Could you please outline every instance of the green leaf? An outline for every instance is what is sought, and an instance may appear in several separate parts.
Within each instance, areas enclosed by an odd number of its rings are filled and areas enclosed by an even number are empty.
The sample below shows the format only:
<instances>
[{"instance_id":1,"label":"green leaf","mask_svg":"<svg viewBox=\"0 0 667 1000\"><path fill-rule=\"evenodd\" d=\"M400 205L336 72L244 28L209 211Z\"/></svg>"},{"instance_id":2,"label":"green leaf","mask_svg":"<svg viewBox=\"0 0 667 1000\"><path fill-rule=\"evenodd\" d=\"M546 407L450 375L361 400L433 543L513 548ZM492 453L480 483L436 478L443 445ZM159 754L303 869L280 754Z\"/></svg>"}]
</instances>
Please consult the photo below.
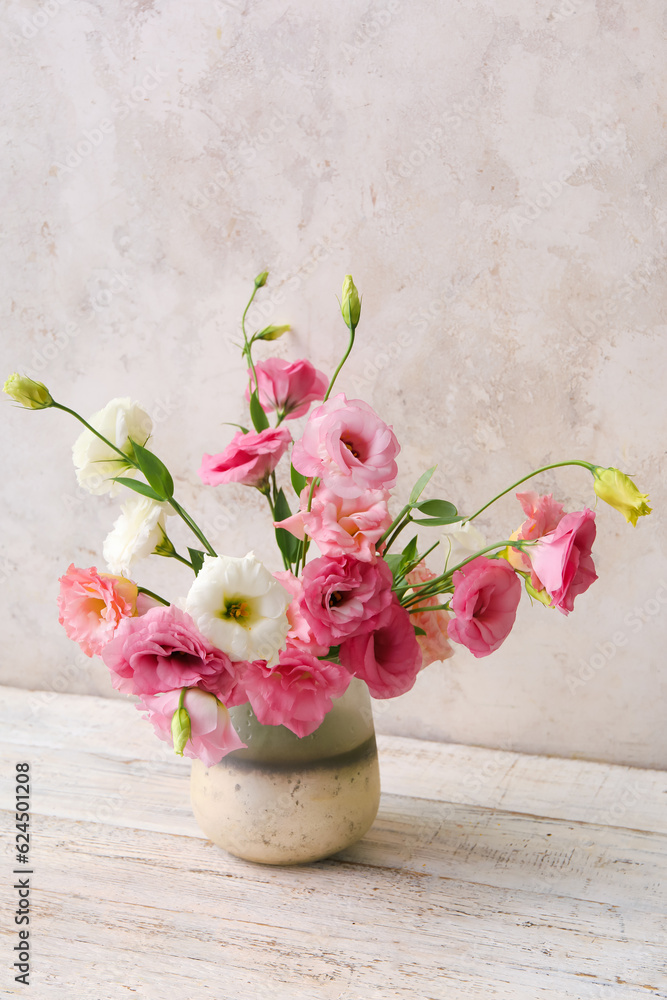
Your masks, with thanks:
<instances>
[{"instance_id":1,"label":"green leaf","mask_svg":"<svg viewBox=\"0 0 667 1000\"><path fill-rule=\"evenodd\" d=\"M249 433L249 429L242 425L232 422L223 422L223 425L234 426L238 428L245 434Z\"/></svg>"},{"instance_id":2,"label":"green leaf","mask_svg":"<svg viewBox=\"0 0 667 1000\"><path fill-rule=\"evenodd\" d=\"M275 521L281 521L291 516L291 511L285 495L284 491L281 487L276 494L274 507L275 517Z\"/></svg>"},{"instance_id":3,"label":"green leaf","mask_svg":"<svg viewBox=\"0 0 667 1000\"><path fill-rule=\"evenodd\" d=\"M300 495L304 488L307 481L305 476L300 473L291 464L290 471L292 485L297 495Z\"/></svg>"},{"instance_id":4,"label":"green leaf","mask_svg":"<svg viewBox=\"0 0 667 1000\"><path fill-rule=\"evenodd\" d=\"M459 520L457 509L453 504L447 501L436 499L419 502L413 505L414 508L429 516L441 518L444 517L449 518L455 516Z\"/></svg>"},{"instance_id":5,"label":"green leaf","mask_svg":"<svg viewBox=\"0 0 667 1000\"><path fill-rule=\"evenodd\" d=\"M250 399L250 413L253 425L256 431L259 432L268 428L269 424L268 418L259 401L257 390L253 390Z\"/></svg>"},{"instance_id":6,"label":"green leaf","mask_svg":"<svg viewBox=\"0 0 667 1000\"><path fill-rule=\"evenodd\" d=\"M417 626L413 626L415 636L422 636L427 634L425 630Z\"/></svg>"},{"instance_id":7,"label":"green leaf","mask_svg":"<svg viewBox=\"0 0 667 1000\"><path fill-rule=\"evenodd\" d=\"M414 504L416 502L433 475L437 467L438 466L434 466L429 469L418 479L411 492L409 499L409 504Z\"/></svg>"},{"instance_id":8,"label":"green leaf","mask_svg":"<svg viewBox=\"0 0 667 1000\"><path fill-rule=\"evenodd\" d=\"M157 456L147 449L132 440L132 445L136 459L141 471L152 488L158 494L161 500L167 500L173 498L174 487L173 480L167 468Z\"/></svg>"},{"instance_id":9,"label":"green leaf","mask_svg":"<svg viewBox=\"0 0 667 1000\"><path fill-rule=\"evenodd\" d=\"M403 577L401 566L402 560L402 556L398 554L393 554L389 553L384 559L391 571L394 581L395 582Z\"/></svg>"},{"instance_id":10,"label":"green leaf","mask_svg":"<svg viewBox=\"0 0 667 1000\"><path fill-rule=\"evenodd\" d=\"M196 577L204 564L205 553L200 550L188 547L190 557Z\"/></svg>"},{"instance_id":11,"label":"green leaf","mask_svg":"<svg viewBox=\"0 0 667 1000\"><path fill-rule=\"evenodd\" d=\"M300 541L293 535L285 529L276 527L275 531L277 543L281 551L290 564L295 562L300 546ZM281 521L291 516L291 511L282 487L276 495L274 507L275 517L275 521Z\"/></svg>"},{"instance_id":12,"label":"green leaf","mask_svg":"<svg viewBox=\"0 0 667 1000\"><path fill-rule=\"evenodd\" d=\"M417 536L414 536L406 546L402 553L402 562L407 565L414 561L417 555Z\"/></svg>"},{"instance_id":13,"label":"green leaf","mask_svg":"<svg viewBox=\"0 0 667 1000\"><path fill-rule=\"evenodd\" d=\"M115 477L114 481L140 494L158 502L162 502L164 498L153 490L148 484L125 477Z\"/></svg>"},{"instance_id":14,"label":"green leaf","mask_svg":"<svg viewBox=\"0 0 667 1000\"><path fill-rule=\"evenodd\" d=\"M384 557L392 572L395 582L402 580L410 569L418 562L420 558L417 552L417 536L414 536L406 546L400 555L391 553Z\"/></svg>"},{"instance_id":15,"label":"green leaf","mask_svg":"<svg viewBox=\"0 0 667 1000\"><path fill-rule=\"evenodd\" d=\"M415 518L413 520L413 524L435 527L433 526L445 525L455 523L461 520L460 515L456 514L449 517L436 517L419 519Z\"/></svg>"},{"instance_id":16,"label":"green leaf","mask_svg":"<svg viewBox=\"0 0 667 1000\"><path fill-rule=\"evenodd\" d=\"M289 564L293 564L296 560L299 550L299 540L289 532L281 528L275 528L276 540L281 552L285 557Z\"/></svg>"}]
</instances>

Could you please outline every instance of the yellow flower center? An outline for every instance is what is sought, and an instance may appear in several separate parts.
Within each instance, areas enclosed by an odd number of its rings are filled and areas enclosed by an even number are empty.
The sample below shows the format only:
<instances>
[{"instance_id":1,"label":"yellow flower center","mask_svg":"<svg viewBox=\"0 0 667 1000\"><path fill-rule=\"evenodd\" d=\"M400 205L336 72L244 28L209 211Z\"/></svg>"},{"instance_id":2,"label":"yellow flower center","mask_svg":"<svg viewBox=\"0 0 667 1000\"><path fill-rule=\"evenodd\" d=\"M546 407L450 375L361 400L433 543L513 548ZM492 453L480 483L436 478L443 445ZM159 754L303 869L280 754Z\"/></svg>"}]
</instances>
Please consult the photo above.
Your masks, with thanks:
<instances>
[{"instance_id":1,"label":"yellow flower center","mask_svg":"<svg viewBox=\"0 0 667 1000\"><path fill-rule=\"evenodd\" d=\"M249 605L244 601L236 603L232 603L226 607L228 616L237 619L244 619L248 617L250 613Z\"/></svg>"}]
</instances>

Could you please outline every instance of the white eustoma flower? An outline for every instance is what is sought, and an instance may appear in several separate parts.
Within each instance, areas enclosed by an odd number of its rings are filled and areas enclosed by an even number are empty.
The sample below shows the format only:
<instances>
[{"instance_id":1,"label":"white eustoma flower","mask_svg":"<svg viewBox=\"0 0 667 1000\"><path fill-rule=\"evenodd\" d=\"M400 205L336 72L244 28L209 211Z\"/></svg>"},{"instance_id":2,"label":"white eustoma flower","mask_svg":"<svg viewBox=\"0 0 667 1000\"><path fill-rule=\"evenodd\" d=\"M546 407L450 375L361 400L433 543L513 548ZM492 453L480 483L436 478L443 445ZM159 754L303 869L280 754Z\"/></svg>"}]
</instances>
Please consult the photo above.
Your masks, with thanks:
<instances>
[{"instance_id":1,"label":"white eustoma flower","mask_svg":"<svg viewBox=\"0 0 667 1000\"><path fill-rule=\"evenodd\" d=\"M469 521L465 523L461 520L444 527L441 541L448 568L452 568L478 551L486 547L487 541L484 535Z\"/></svg>"},{"instance_id":2,"label":"white eustoma flower","mask_svg":"<svg viewBox=\"0 0 667 1000\"><path fill-rule=\"evenodd\" d=\"M112 481L115 476L133 477L137 473L133 467L125 463L117 453L86 428L75 442L72 450L77 479L80 485L93 494L100 495L106 493L116 495L121 487ZM112 399L104 408L93 415L87 422L122 451L129 455L131 439L143 446L152 432L152 421L148 413L138 404L127 397Z\"/></svg>"},{"instance_id":3,"label":"white eustoma flower","mask_svg":"<svg viewBox=\"0 0 667 1000\"><path fill-rule=\"evenodd\" d=\"M280 649L284 648L290 626L286 612L292 598L252 552L241 558L225 556L207 557L186 598L184 609L193 619L203 635L234 660L275 660Z\"/></svg>"},{"instance_id":4,"label":"white eustoma flower","mask_svg":"<svg viewBox=\"0 0 667 1000\"><path fill-rule=\"evenodd\" d=\"M110 572L117 575L127 576L133 563L138 560L149 556L162 541L166 515L172 512L167 504L155 502L148 498L137 496L129 499L121 508L121 513L105 540L103 547L103 555Z\"/></svg>"}]
</instances>

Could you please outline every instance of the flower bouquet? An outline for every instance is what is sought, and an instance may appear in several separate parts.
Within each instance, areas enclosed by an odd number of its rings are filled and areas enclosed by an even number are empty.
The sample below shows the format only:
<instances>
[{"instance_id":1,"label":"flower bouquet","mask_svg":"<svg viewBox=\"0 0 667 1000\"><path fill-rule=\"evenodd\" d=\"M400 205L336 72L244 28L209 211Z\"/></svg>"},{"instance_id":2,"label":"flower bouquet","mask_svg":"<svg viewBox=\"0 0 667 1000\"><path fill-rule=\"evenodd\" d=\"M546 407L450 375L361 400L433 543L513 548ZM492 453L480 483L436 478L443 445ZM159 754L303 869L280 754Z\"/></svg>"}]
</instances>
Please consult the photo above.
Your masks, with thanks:
<instances>
[{"instance_id":1,"label":"flower bouquet","mask_svg":"<svg viewBox=\"0 0 667 1000\"><path fill-rule=\"evenodd\" d=\"M559 462L530 473L471 514L462 515L448 499L422 498L435 467L424 473L395 517L390 512L390 489L396 484L399 444L395 433L366 402L333 393L337 377L353 346L362 306L351 276L345 278L340 309L350 335L346 351L330 379L306 360L253 359L253 346L285 335L289 326L269 326L250 335L245 331L248 308L268 277L266 271L257 277L241 323L242 351L249 372L246 393L253 430L242 425L219 455L204 454L199 475L206 487L237 483L260 491L268 504L283 570L271 569L252 552L241 559L221 554L174 495L174 483L166 466L149 446L152 427L148 412L128 398L114 399L88 421L53 398L44 384L13 374L3 390L25 408L66 410L85 426L72 450L78 483L92 494L130 493L102 549L107 571L70 566L60 580L60 621L87 656L100 655L109 669L114 687L139 699L137 705L162 739L181 755L199 759L209 768L246 745L233 726L229 709L248 704L261 725L287 728L300 740L315 732L355 677L366 685L373 699L393 698L411 689L421 669L452 654L451 642L463 644L476 658L495 652L512 630L523 586L532 600L566 615L596 579L592 551L596 528L593 509L566 512L551 494L517 493L524 519L506 538L487 545L472 522L494 501L538 473L560 466L580 465L592 474L594 492L621 512L629 523L650 512L646 497L622 471L582 461ZM180 561L194 574L190 587L175 601L140 586L134 579L134 563L151 554ZM181 518L192 538L186 554L177 550L167 528L169 516ZM439 529L440 537L424 551L403 533L413 525ZM279 482L276 472L288 452L289 473ZM300 436L292 436L293 421L308 415ZM297 500L290 505L285 491L292 489ZM426 566L429 555L438 569Z\"/></svg>"}]
</instances>

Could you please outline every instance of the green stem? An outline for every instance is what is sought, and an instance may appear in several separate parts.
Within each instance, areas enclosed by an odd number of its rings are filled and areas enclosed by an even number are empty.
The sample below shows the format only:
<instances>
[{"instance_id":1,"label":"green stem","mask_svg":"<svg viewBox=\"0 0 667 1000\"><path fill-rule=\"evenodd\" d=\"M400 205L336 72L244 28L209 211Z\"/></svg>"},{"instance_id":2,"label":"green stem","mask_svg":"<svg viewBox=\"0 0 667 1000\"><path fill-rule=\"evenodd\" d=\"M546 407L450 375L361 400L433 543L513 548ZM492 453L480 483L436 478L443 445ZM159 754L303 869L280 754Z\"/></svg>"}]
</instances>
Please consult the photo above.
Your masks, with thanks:
<instances>
[{"instance_id":1,"label":"green stem","mask_svg":"<svg viewBox=\"0 0 667 1000\"><path fill-rule=\"evenodd\" d=\"M194 566L190 560L183 556L178 553L174 550L170 555L170 557L175 559L183 564L187 566L194 571Z\"/></svg>"},{"instance_id":2,"label":"green stem","mask_svg":"<svg viewBox=\"0 0 667 1000\"><path fill-rule=\"evenodd\" d=\"M120 455L125 463L138 469L139 467L135 460L107 439L74 410L68 407L53 401L52 406L68 413L73 416L92 433L118 454Z\"/></svg>"},{"instance_id":3,"label":"green stem","mask_svg":"<svg viewBox=\"0 0 667 1000\"><path fill-rule=\"evenodd\" d=\"M433 545L422 554L420 555L419 562L421 562L441 543L437 540ZM419 565L417 561L411 568L414 568L415 565Z\"/></svg>"},{"instance_id":4,"label":"green stem","mask_svg":"<svg viewBox=\"0 0 667 1000\"><path fill-rule=\"evenodd\" d=\"M148 589L141 586L137 587L138 592L142 593L151 598L157 601L165 606L170 606L170 602L161 597L157 594Z\"/></svg>"},{"instance_id":5,"label":"green stem","mask_svg":"<svg viewBox=\"0 0 667 1000\"><path fill-rule=\"evenodd\" d=\"M406 601L403 606L407 608L417 603L427 596L434 596L438 593L448 592L451 588L453 574L467 564L485 553L509 547L521 549L525 546L530 546L536 543L522 540L504 540L489 546L472 554L445 573L427 582L425 587L419 587L419 591Z\"/></svg>"},{"instance_id":6,"label":"green stem","mask_svg":"<svg viewBox=\"0 0 667 1000\"><path fill-rule=\"evenodd\" d=\"M592 474L595 466L590 463L578 460L563 461L565 462L554 463L540 468L530 473L519 480L500 493L469 517L463 518L462 525L473 520L496 501L529 479L546 471L557 468L574 465L578 465L588 469Z\"/></svg>"},{"instance_id":7,"label":"green stem","mask_svg":"<svg viewBox=\"0 0 667 1000\"><path fill-rule=\"evenodd\" d=\"M408 574L419 565L419 563L423 562L426 558L440 543L438 540L433 545L422 554L419 554L417 559L410 564L404 571L396 576L394 582L394 590L400 589L400 582L405 580ZM430 582L425 580L423 584L410 584L409 587L415 587L424 586Z\"/></svg>"},{"instance_id":8,"label":"green stem","mask_svg":"<svg viewBox=\"0 0 667 1000\"><path fill-rule=\"evenodd\" d=\"M308 535L304 533L304 538L300 543L300 547L296 560L294 573L297 577L299 573L299 563L301 560L301 569L305 568L305 560L309 545ZM311 510L314 491L320 481L318 477L314 477L311 482L307 505L308 514Z\"/></svg>"},{"instance_id":9,"label":"green stem","mask_svg":"<svg viewBox=\"0 0 667 1000\"><path fill-rule=\"evenodd\" d=\"M376 544L376 549L379 549L382 544L393 531L406 514L410 511L411 507L409 503L401 510L399 514L380 538Z\"/></svg>"},{"instance_id":10,"label":"green stem","mask_svg":"<svg viewBox=\"0 0 667 1000\"><path fill-rule=\"evenodd\" d=\"M427 611L446 610L450 610L450 606L448 602L447 604L438 605L413 608L408 609L410 614L423 612Z\"/></svg>"},{"instance_id":11,"label":"green stem","mask_svg":"<svg viewBox=\"0 0 667 1000\"><path fill-rule=\"evenodd\" d=\"M188 690L185 686L181 690L179 699L178 708L179 710L184 707L184 698L187 690Z\"/></svg>"},{"instance_id":12,"label":"green stem","mask_svg":"<svg viewBox=\"0 0 667 1000\"><path fill-rule=\"evenodd\" d=\"M167 501L174 510L190 528L205 548L209 555L216 557L217 554L206 538L201 530L187 513L173 497Z\"/></svg>"},{"instance_id":13,"label":"green stem","mask_svg":"<svg viewBox=\"0 0 667 1000\"><path fill-rule=\"evenodd\" d=\"M411 522L411 518L409 514L406 519L399 525L391 536L386 543L386 547L383 554L386 554L389 550L402 530Z\"/></svg>"},{"instance_id":14,"label":"green stem","mask_svg":"<svg viewBox=\"0 0 667 1000\"><path fill-rule=\"evenodd\" d=\"M411 587L413 594L407 598L403 604L406 608L423 600L436 596L440 593L448 592L448 588L444 585L444 581L449 578L443 576L443 578L438 578L438 582L435 580L428 581L422 584L415 584Z\"/></svg>"},{"instance_id":15,"label":"green stem","mask_svg":"<svg viewBox=\"0 0 667 1000\"><path fill-rule=\"evenodd\" d=\"M327 401L333 388L335 382L339 373L347 359L352 349L354 343L356 327L351 324L347 324L350 332L350 340L346 351L337 367L331 380L323 400L323 403Z\"/></svg>"},{"instance_id":16,"label":"green stem","mask_svg":"<svg viewBox=\"0 0 667 1000\"><path fill-rule=\"evenodd\" d=\"M256 373L251 351L251 344L248 340L245 328L245 321L247 313L251 305L258 290L258 286L255 285L252 293L243 313L241 322L244 341L244 354L247 358L252 374L250 386L250 392L253 392L252 380L254 378L255 388L258 388Z\"/></svg>"}]
</instances>

